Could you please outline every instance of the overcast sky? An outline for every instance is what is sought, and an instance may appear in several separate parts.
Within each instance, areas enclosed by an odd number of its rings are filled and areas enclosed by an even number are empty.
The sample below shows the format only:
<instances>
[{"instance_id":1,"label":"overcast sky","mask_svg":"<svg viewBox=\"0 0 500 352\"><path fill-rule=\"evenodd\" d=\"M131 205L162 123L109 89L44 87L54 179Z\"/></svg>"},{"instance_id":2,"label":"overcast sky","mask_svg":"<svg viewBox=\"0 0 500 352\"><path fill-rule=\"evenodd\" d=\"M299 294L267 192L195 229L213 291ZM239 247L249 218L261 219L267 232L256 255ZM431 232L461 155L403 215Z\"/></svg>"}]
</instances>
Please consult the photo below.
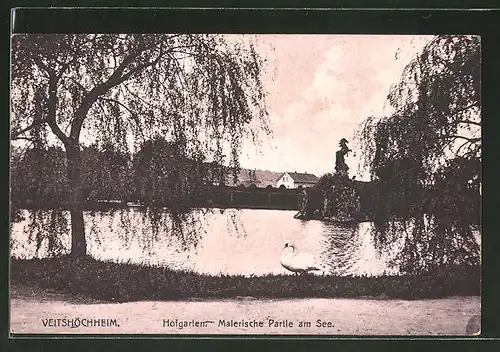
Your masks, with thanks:
<instances>
[{"instance_id":1,"label":"overcast sky","mask_svg":"<svg viewBox=\"0 0 500 352\"><path fill-rule=\"evenodd\" d=\"M353 136L358 124L371 115L380 116L383 112L387 94L391 85L399 80L402 70L432 37L428 36L371 36L349 35L257 35L256 39L258 52L267 59L263 80L267 92L271 125L273 132L272 138L263 138L262 145L258 149L249 142L245 144L241 161L242 167L282 171L292 171L313 173L319 176L334 170L335 156L340 138L346 138L349 142L349 147L356 152ZM349 154L346 160L350 168L349 173L360 179L367 179L367 172L358 173L359 152Z\"/></svg>"},{"instance_id":2,"label":"overcast sky","mask_svg":"<svg viewBox=\"0 0 500 352\"><path fill-rule=\"evenodd\" d=\"M368 172L358 169L360 156L355 144L354 133L360 123L370 115L381 116L387 107L386 99L390 86L398 81L404 68L433 37L429 36L377 36L355 35L257 35L252 37L261 56L267 60L263 72L263 84L268 94L267 99L273 138L268 138L262 133L262 146L256 146L250 141L245 142L240 160L242 167L268 170L280 172L291 171L314 173L318 176L334 170L335 156L340 138L346 138L353 152L346 159L351 177L356 174L358 179L368 179ZM239 40L241 36L227 35L232 40Z\"/></svg>"}]
</instances>

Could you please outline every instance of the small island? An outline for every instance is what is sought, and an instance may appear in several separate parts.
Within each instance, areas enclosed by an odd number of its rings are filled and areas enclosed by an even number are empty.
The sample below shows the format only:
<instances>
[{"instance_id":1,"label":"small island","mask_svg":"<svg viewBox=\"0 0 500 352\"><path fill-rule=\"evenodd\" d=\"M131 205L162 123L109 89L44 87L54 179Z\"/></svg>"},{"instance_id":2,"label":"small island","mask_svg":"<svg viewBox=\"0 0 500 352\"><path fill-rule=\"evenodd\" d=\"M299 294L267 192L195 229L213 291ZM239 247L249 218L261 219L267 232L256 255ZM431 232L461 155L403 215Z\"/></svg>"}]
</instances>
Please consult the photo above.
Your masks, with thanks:
<instances>
[{"instance_id":1,"label":"small island","mask_svg":"<svg viewBox=\"0 0 500 352\"><path fill-rule=\"evenodd\" d=\"M307 189L303 189L299 195L298 205L299 211L294 217L298 219L308 220L312 219L323 220L327 220L344 223L356 222L363 219L360 209L360 197L357 190L354 179L350 179L348 175L349 166L345 163L345 157L351 150L348 146L348 141L343 137L338 144L340 148L336 153L335 172L323 175L314 187Z\"/></svg>"}]
</instances>

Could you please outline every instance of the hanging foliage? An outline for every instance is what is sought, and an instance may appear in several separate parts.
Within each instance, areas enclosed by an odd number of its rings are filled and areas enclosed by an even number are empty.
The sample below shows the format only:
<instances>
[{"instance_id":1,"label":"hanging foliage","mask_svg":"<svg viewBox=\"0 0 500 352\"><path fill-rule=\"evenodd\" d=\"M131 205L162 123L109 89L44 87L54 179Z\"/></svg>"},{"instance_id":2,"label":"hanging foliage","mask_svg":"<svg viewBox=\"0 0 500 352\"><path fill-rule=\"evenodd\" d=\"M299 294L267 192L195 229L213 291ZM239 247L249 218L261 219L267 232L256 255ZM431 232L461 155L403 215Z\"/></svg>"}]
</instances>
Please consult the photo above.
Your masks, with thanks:
<instances>
[{"instance_id":1,"label":"hanging foliage","mask_svg":"<svg viewBox=\"0 0 500 352\"><path fill-rule=\"evenodd\" d=\"M269 133L264 91L261 81L262 60L256 53L252 43L241 37L234 39L219 35L157 34L29 34L12 36L12 50L11 139L21 139L44 145L48 143L48 135L63 145L66 153L67 180L69 185L68 200L71 217L72 241L72 255L83 256L86 252L84 222L82 208L84 197L82 182L81 145L82 138L93 139L100 145L112 144L115 149L124 151L158 135L181 144L192 154L200 154L211 160L225 161L236 170L239 166L238 158L245 135L255 136L256 129ZM259 121L257 125L249 123L253 120Z\"/></svg>"},{"instance_id":2,"label":"hanging foliage","mask_svg":"<svg viewBox=\"0 0 500 352\"><path fill-rule=\"evenodd\" d=\"M375 214L377 243L382 245L403 237L404 245L398 263L403 271L412 272L450 264L464 264L473 265L479 263L479 248L471 230L479 223L479 188L481 156L480 53L480 39L475 36L438 36L428 43L420 54L407 65L402 74L400 81L391 87L388 96L391 113L382 118L370 117L366 120L358 133L366 166L370 169L373 181L377 184Z\"/></svg>"}]
</instances>

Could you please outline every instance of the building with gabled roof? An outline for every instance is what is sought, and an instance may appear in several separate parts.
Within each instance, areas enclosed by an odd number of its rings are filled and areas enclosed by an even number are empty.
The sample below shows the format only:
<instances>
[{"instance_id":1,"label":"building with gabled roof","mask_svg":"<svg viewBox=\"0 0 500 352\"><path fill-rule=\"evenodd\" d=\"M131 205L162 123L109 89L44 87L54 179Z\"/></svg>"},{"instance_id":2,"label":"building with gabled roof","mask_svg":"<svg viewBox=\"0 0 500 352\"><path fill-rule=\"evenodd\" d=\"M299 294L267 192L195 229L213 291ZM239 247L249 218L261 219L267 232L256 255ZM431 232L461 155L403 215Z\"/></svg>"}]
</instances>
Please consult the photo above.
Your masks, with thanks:
<instances>
[{"instance_id":1,"label":"building with gabled roof","mask_svg":"<svg viewBox=\"0 0 500 352\"><path fill-rule=\"evenodd\" d=\"M276 183L276 188L283 186L290 189L302 187L310 187L315 185L319 181L318 177L312 174L306 173L286 172L281 175Z\"/></svg>"}]
</instances>

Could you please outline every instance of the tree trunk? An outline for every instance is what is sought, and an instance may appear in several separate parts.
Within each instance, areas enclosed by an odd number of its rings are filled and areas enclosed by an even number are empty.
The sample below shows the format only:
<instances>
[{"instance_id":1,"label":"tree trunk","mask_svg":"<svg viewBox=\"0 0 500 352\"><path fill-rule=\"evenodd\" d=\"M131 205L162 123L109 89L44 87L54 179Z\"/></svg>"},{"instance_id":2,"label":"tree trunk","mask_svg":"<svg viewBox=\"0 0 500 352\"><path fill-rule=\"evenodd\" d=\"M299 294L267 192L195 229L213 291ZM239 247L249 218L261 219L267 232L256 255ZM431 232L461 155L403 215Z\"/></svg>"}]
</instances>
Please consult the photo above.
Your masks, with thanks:
<instances>
[{"instance_id":1,"label":"tree trunk","mask_svg":"<svg viewBox=\"0 0 500 352\"><path fill-rule=\"evenodd\" d=\"M79 143L71 143L66 146L67 170L70 189L69 200L69 206L71 222L71 234L72 238L71 253L71 257L81 257L86 256L86 244L84 220L82 207L83 203L83 197L81 181L81 168Z\"/></svg>"}]
</instances>

